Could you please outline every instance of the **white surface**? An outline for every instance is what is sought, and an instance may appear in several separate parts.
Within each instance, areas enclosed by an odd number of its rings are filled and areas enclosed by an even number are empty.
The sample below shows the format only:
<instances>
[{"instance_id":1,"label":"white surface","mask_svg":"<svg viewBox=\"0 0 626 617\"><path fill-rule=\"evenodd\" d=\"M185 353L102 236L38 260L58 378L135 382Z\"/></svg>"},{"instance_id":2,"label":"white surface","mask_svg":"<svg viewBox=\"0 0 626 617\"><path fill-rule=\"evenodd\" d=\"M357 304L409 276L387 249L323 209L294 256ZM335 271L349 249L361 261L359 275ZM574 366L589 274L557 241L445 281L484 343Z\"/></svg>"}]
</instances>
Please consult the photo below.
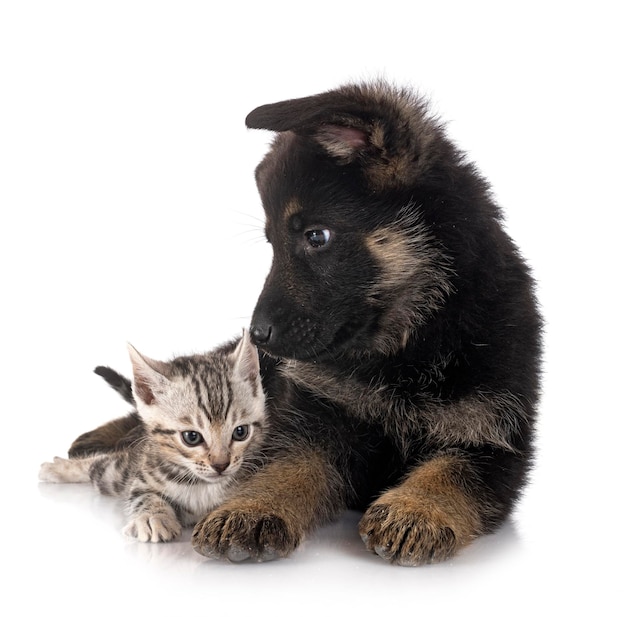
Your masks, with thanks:
<instances>
[{"instance_id":1,"label":"white surface","mask_svg":"<svg viewBox=\"0 0 626 617\"><path fill-rule=\"evenodd\" d=\"M0 4L0 197L2 441L2 613L67 615L195 614L280 615L348 609L350 614L525 614L529 613L624 615L624 552L622 492L624 487L623 302L624 144L623 35L617 3L497 3L317 2L310 6L268 1L246 5L200 2L21 2ZM265 564L234 565L207 561L192 551L187 538L171 545L143 546L123 539L120 505L85 486L38 486L38 463L64 453L73 437L127 410L90 370L102 362L127 371L126 340L154 358L202 350L238 333L248 321L272 256L262 238L262 213L252 173L271 136L245 130L244 116L258 104L316 93L345 81L381 75L424 90L449 126L450 133L477 161L505 209L509 229L535 269L547 323L544 390L537 462L532 482L511 523L497 534L480 540L450 563L416 569L393 568L363 550L353 513L311 538L290 560Z\"/></svg>"}]
</instances>

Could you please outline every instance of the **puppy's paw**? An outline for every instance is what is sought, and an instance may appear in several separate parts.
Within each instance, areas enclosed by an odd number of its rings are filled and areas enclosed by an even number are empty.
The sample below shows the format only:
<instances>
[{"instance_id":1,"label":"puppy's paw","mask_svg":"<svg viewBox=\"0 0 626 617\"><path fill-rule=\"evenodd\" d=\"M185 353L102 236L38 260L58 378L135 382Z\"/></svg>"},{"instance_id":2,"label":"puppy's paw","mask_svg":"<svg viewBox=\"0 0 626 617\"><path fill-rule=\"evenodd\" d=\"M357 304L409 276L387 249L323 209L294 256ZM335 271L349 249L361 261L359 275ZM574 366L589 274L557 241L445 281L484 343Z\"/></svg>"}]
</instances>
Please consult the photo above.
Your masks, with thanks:
<instances>
[{"instance_id":1,"label":"puppy's paw","mask_svg":"<svg viewBox=\"0 0 626 617\"><path fill-rule=\"evenodd\" d=\"M287 556L294 551L301 541L301 532L288 524L284 518L253 504L242 506L230 505L218 508L197 524L192 534L192 545L197 552L207 557L218 559L225 558L234 563L250 559L256 561L266 561Z\"/></svg>"},{"instance_id":2,"label":"puppy's paw","mask_svg":"<svg viewBox=\"0 0 626 617\"><path fill-rule=\"evenodd\" d=\"M171 541L180 535L182 529L180 524L175 517L166 513L151 514L147 513L143 513L130 520L123 530L124 534L141 542L150 542L154 543Z\"/></svg>"},{"instance_id":3,"label":"puppy's paw","mask_svg":"<svg viewBox=\"0 0 626 617\"><path fill-rule=\"evenodd\" d=\"M434 504L425 503L418 500L412 503L383 496L366 511L359 525L359 532L367 548L391 563L406 566L414 566L443 561L451 557L466 543L454 530L457 524Z\"/></svg>"}]
</instances>

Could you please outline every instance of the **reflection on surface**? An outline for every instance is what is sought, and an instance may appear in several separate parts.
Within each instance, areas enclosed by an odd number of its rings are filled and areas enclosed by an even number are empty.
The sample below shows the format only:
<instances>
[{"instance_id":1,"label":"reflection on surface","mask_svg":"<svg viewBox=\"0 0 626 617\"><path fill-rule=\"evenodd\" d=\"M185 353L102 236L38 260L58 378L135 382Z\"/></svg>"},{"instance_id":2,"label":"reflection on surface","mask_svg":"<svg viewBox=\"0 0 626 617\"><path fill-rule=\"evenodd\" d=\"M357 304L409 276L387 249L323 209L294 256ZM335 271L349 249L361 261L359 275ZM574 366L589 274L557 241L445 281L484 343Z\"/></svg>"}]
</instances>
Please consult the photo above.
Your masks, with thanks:
<instances>
[{"instance_id":1,"label":"reflection on surface","mask_svg":"<svg viewBox=\"0 0 626 617\"><path fill-rule=\"evenodd\" d=\"M192 528L183 530L183 534L175 541L167 543L143 543L124 537L121 532L125 520L121 500L101 495L89 484L51 484L39 483L39 493L46 499L84 512L73 512L74 521L78 516L83 516L82 527L97 522L97 528L106 525L118 532L123 553L133 559L165 569L184 566L193 567L204 564L207 569L215 565L237 567L252 565L265 568L280 567L272 564L233 564L211 560L196 553L190 545ZM290 558L281 562L293 564L308 563L323 563L329 560L344 560L348 563L361 567L372 566L391 567L378 557L368 552L360 538L357 529L361 513L348 510L338 521L323 528L312 534ZM463 567L473 563L483 563L496 560L520 548L520 538L513 521L508 520L496 533L480 538L460 553L454 560L434 567Z\"/></svg>"}]
</instances>

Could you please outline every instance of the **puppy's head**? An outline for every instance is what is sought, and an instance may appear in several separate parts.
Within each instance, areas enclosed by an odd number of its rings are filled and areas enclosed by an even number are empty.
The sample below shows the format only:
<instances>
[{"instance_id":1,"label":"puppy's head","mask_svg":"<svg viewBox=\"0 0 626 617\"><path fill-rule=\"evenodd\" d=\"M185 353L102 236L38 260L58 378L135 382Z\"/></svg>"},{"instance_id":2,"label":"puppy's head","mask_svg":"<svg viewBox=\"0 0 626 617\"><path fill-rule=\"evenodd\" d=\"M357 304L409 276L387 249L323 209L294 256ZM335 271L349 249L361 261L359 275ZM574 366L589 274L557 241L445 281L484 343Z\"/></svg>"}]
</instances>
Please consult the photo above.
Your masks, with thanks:
<instances>
[{"instance_id":1,"label":"puppy's head","mask_svg":"<svg viewBox=\"0 0 626 617\"><path fill-rule=\"evenodd\" d=\"M425 105L412 95L380 84L346 87L316 96L261 106L248 115L247 126L279 132L269 152L256 170L256 179L266 214L266 235L274 250L273 264L253 316L251 330L255 343L276 356L315 360L350 354L392 353L405 345L413 329L442 304L449 291L448 259L424 219L423 204L431 198L444 162L456 155L437 124L427 116Z\"/></svg>"}]
</instances>

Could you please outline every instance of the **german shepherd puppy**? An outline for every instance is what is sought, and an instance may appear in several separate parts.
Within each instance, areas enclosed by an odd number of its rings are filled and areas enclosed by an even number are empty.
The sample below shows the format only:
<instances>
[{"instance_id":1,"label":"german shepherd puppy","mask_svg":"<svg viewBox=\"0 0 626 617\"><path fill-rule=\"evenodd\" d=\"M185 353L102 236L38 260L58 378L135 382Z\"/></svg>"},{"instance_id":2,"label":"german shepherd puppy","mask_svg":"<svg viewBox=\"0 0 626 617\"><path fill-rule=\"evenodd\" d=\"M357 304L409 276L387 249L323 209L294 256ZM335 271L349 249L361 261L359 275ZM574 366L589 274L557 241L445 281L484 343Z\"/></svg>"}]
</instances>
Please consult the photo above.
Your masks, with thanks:
<instances>
[{"instance_id":1,"label":"german shepherd puppy","mask_svg":"<svg viewBox=\"0 0 626 617\"><path fill-rule=\"evenodd\" d=\"M479 536L495 530L510 513L523 488L532 457L532 439L539 385L541 323L529 270L501 224L501 214L483 177L451 142L418 95L380 82L347 86L315 96L260 106L247 116L247 127L278 133L255 174L266 215L266 234L275 258L252 318L251 335L260 350L264 383L271 409L274 441L269 447L267 464L240 488L238 495L209 513L194 529L193 547L203 555L234 560L265 560L289 555L313 529L336 518L346 507L364 510L358 530L367 548L393 564L416 565L445 560ZM77 439L71 453L110 447L132 428L133 420L125 417Z\"/></svg>"}]
</instances>

